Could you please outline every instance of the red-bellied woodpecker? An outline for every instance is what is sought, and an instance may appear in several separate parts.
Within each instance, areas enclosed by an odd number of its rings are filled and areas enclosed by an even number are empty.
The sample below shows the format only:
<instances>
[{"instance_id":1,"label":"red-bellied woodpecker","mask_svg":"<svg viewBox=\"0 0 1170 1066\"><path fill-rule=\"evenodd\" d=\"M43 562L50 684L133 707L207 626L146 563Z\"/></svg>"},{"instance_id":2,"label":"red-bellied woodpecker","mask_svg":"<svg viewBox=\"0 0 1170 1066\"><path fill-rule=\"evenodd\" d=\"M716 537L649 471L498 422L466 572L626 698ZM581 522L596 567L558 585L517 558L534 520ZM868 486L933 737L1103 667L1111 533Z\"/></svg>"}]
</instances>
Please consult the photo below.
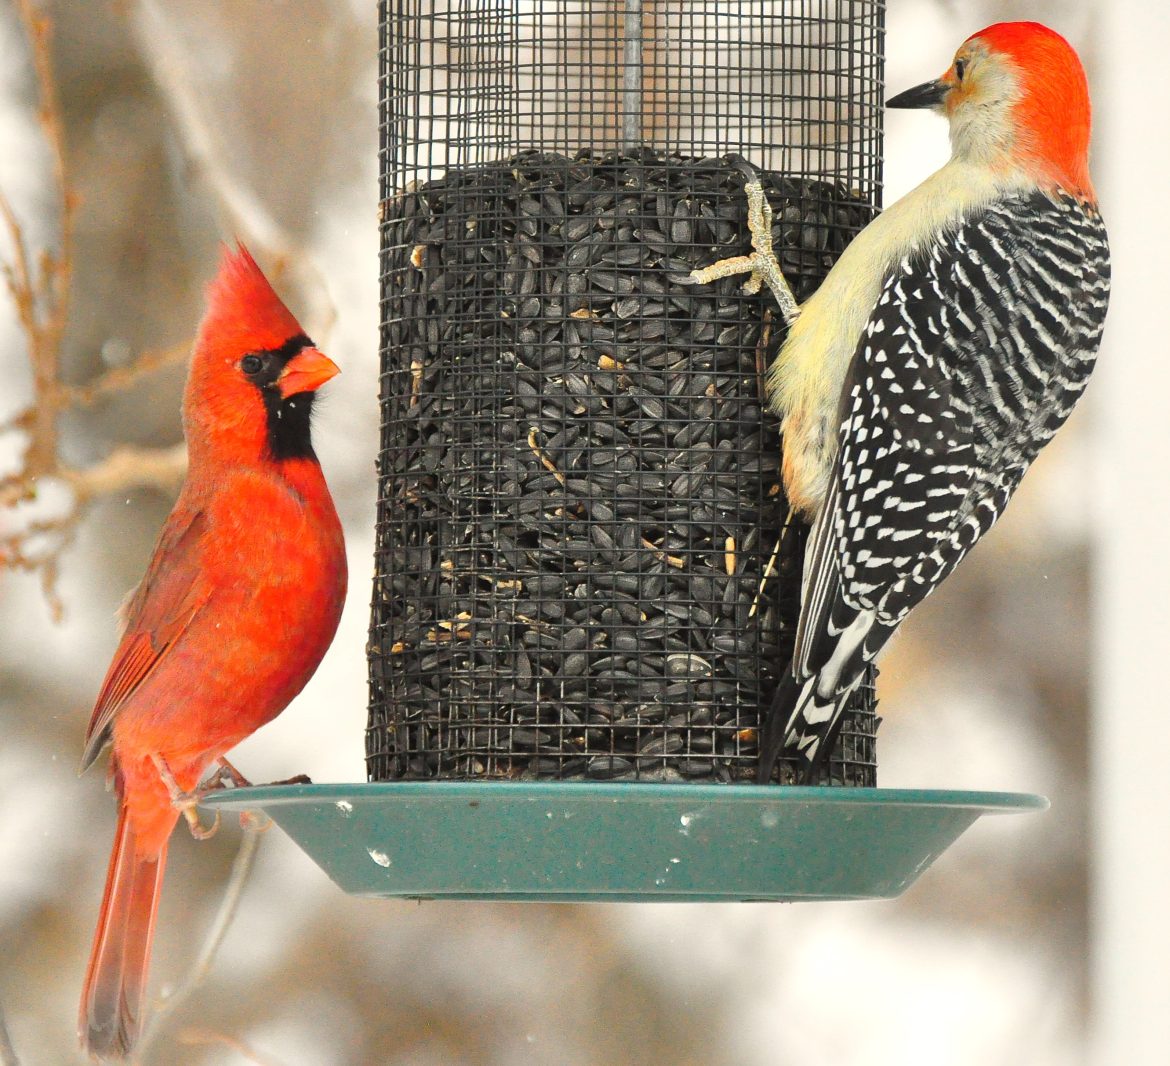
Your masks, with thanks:
<instances>
[{"instance_id":1,"label":"red-bellied woodpecker","mask_svg":"<svg viewBox=\"0 0 1170 1066\"><path fill-rule=\"evenodd\" d=\"M964 42L944 76L895 96L888 107L939 109L949 120L953 155L948 164L874 220L848 247L816 293L798 309L770 252L769 215L759 187L751 189L755 254L749 260L707 269L703 277L752 270L751 287L767 282L780 301L791 330L769 374L770 401L782 419L784 481L792 507L812 521L793 661L761 722L759 781L769 780L780 751L799 761L799 779L807 780L832 749L846 702L875 656L912 608L937 587L1000 515L1031 462L1066 419L1087 383L1099 344L1109 296L1109 251L1087 166L1091 110L1085 76L1077 54L1060 35L1036 23L1003 23L984 29Z\"/></svg>"}]
</instances>

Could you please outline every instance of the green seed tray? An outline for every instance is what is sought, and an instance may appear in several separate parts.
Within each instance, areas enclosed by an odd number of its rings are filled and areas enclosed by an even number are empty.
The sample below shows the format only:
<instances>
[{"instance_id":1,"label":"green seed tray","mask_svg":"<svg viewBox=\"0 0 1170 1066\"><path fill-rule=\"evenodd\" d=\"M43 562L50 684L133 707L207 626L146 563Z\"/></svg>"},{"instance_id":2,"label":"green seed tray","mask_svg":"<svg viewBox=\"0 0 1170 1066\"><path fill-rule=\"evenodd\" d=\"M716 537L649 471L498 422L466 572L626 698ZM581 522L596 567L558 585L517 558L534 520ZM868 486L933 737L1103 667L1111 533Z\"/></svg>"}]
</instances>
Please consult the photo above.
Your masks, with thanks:
<instances>
[{"instance_id":1,"label":"green seed tray","mask_svg":"<svg viewBox=\"0 0 1170 1066\"><path fill-rule=\"evenodd\" d=\"M897 897L982 814L1039 811L1049 806L1043 797L1025 794L928 790L633 783L396 782L392 783L263 786L212 793L203 805L223 811L266 812L345 892L368 896L453 900L634 901L860 900Z\"/></svg>"}]
</instances>

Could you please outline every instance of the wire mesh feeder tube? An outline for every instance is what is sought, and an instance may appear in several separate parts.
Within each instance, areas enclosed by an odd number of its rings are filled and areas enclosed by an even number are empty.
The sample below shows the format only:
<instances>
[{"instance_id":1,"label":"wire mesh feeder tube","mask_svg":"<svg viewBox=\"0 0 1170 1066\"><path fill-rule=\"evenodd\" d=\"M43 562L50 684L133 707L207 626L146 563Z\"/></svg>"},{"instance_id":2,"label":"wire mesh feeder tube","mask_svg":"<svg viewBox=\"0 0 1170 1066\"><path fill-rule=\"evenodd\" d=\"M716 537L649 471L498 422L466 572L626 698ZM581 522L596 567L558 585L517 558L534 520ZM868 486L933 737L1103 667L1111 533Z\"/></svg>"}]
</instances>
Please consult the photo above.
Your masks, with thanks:
<instances>
[{"instance_id":1,"label":"wire mesh feeder tube","mask_svg":"<svg viewBox=\"0 0 1170 1066\"><path fill-rule=\"evenodd\" d=\"M766 298L744 296L733 278L698 289L686 279L692 268L747 249L745 181L757 171L741 159L688 154L748 147L759 160L788 164L759 174L775 210L775 244L799 299L812 292L849 239L872 217L877 161L842 113L857 94L880 101L880 55L872 31L880 6L848 4L837 28L850 47L810 52L818 79L838 95L817 99L823 129L813 130L808 94L770 97L759 50L770 38L736 37L743 63L732 64L728 33L760 20L789 64L773 80L796 86L800 18L770 22L758 4L681 5L684 21L723 28L672 54L660 4L645 1L636 24L629 5L534 4L496 16L473 5L440 9L408 2L386 6L383 23L382 436L377 558L370 650L371 702L366 754L372 779L568 778L727 781L754 779L757 719L788 659L795 625L804 529L790 521L779 482L779 440L762 406L762 374L783 336ZM822 782L875 784L873 687L857 699ZM713 92L724 96L792 135L780 152L729 132ZM664 114L655 102L681 79L688 83L690 115ZM486 51L494 51L493 94L484 93ZM629 147L635 133L661 147ZM643 101L638 125L629 118L636 97ZM576 95L560 92L574 71Z\"/></svg>"}]
</instances>

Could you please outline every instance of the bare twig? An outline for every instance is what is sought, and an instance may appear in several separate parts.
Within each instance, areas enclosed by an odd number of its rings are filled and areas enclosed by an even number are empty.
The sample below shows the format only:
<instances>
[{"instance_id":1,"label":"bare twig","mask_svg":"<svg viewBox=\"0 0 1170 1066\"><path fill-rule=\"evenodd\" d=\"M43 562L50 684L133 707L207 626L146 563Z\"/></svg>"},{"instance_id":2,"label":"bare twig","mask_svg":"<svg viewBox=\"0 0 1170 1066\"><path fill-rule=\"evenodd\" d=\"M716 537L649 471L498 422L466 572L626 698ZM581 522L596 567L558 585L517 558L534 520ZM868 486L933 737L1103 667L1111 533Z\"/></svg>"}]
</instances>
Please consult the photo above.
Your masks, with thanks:
<instances>
[{"instance_id":1,"label":"bare twig","mask_svg":"<svg viewBox=\"0 0 1170 1066\"><path fill-rule=\"evenodd\" d=\"M190 353L191 345L188 340L174 346L143 352L130 364L110 369L92 381L82 386L63 387L62 394L71 406L86 407L109 395L124 391L149 374L183 363Z\"/></svg>"},{"instance_id":2,"label":"bare twig","mask_svg":"<svg viewBox=\"0 0 1170 1066\"><path fill-rule=\"evenodd\" d=\"M31 0L15 0L32 55L40 124L52 162L55 208L59 229L57 249L34 253L9 198L0 190L0 218L11 245L11 261L0 263L0 268L25 338L33 382L33 402L0 427L0 433L20 433L23 451L18 472L0 479L0 519L16 505L36 500L40 485L54 480L69 487L73 498L62 515L27 523L11 522L0 534L0 567L39 573L46 597L56 618L63 612L56 588L61 555L71 543L88 504L99 497L145 487L173 490L181 479L186 461L183 446L162 449L118 448L94 467L80 470L67 465L60 455L58 421L63 411L86 405L136 384L144 375L177 363L189 348L183 345L144 354L130 366L112 369L85 386L68 386L61 381L62 349L72 293L75 222L78 199L69 177L63 123L52 70L52 23Z\"/></svg>"},{"instance_id":3,"label":"bare twig","mask_svg":"<svg viewBox=\"0 0 1170 1066\"><path fill-rule=\"evenodd\" d=\"M145 1061L148 1048L158 1037L172 1013L199 988L209 973L217 953L237 912L244 888L253 867L261 834L250 830L244 832L221 903L203 946L191 967L177 986L160 1001L148 1021L136 1048L132 1062L139 1064Z\"/></svg>"},{"instance_id":4,"label":"bare twig","mask_svg":"<svg viewBox=\"0 0 1170 1066\"><path fill-rule=\"evenodd\" d=\"M273 274L278 277L291 262L310 274L312 290L329 297L328 281L298 240L274 215L262 197L241 178L210 118L215 112L207 106L205 79L179 34L167 4L152 0L141 0L134 8L134 25L143 43L142 53L182 134L181 143L189 170L203 176L220 204L225 230L253 239L265 248L272 257ZM320 332L327 335L337 318L336 306L330 301L316 311Z\"/></svg>"},{"instance_id":5,"label":"bare twig","mask_svg":"<svg viewBox=\"0 0 1170 1066\"><path fill-rule=\"evenodd\" d=\"M279 1061L267 1055L263 1056L248 1044L240 1040L212 1030L193 1028L181 1030L178 1038L181 1043L193 1046L220 1046L228 1048L242 1058L259 1066L280 1066Z\"/></svg>"},{"instance_id":6,"label":"bare twig","mask_svg":"<svg viewBox=\"0 0 1170 1066\"><path fill-rule=\"evenodd\" d=\"M83 470L62 470L62 477L72 486L80 504L85 504L96 498L139 489L152 488L170 492L175 490L182 480L187 464L186 444L178 444L170 448L142 448L123 446L114 450L102 462Z\"/></svg>"},{"instance_id":7,"label":"bare twig","mask_svg":"<svg viewBox=\"0 0 1170 1066\"><path fill-rule=\"evenodd\" d=\"M31 476L43 475L55 467L57 454L56 397L59 352L67 316L73 267L74 219L77 201L67 181L64 133L52 70L51 47L51 21L37 10L31 0L16 0L16 6L30 45L39 104L38 119L52 159L56 205L60 231L58 252L42 251L36 264L9 200L0 193L0 208L13 248L14 262L5 265L4 274L28 342L34 382L34 401L25 466Z\"/></svg>"},{"instance_id":8,"label":"bare twig","mask_svg":"<svg viewBox=\"0 0 1170 1066\"><path fill-rule=\"evenodd\" d=\"M2 1004L0 1004L0 1066L20 1066L20 1061L10 1037L4 1017Z\"/></svg>"}]
</instances>

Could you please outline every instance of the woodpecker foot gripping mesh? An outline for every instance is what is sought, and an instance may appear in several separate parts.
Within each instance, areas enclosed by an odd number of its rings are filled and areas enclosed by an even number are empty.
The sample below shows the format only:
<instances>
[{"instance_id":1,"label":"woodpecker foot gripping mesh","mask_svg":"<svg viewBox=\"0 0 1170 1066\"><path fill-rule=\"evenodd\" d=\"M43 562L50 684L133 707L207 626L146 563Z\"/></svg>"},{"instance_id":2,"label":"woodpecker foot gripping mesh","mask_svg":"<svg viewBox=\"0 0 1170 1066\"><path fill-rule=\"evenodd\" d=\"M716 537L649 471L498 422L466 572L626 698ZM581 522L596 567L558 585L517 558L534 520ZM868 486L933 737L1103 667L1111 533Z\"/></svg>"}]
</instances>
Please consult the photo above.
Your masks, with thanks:
<instances>
[{"instance_id":1,"label":"woodpecker foot gripping mesh","mask_svg":"<svg viewBox=\"0 0 1170 1066\"><path fill-rule=\"evenodd\" d=\"M743 187L748 200L747 224L750 231L753 251L751 255L724 259L700 269L693 270L690 276L695 283L706 284L719 278L746 273L750 275L742 290L747 294L757 293L766 284L776 300L785 323L790 327L799 314L799 305L775 255L772 236L773 214L760 182L752 180Z\"/></svg>"}]
</instances>

